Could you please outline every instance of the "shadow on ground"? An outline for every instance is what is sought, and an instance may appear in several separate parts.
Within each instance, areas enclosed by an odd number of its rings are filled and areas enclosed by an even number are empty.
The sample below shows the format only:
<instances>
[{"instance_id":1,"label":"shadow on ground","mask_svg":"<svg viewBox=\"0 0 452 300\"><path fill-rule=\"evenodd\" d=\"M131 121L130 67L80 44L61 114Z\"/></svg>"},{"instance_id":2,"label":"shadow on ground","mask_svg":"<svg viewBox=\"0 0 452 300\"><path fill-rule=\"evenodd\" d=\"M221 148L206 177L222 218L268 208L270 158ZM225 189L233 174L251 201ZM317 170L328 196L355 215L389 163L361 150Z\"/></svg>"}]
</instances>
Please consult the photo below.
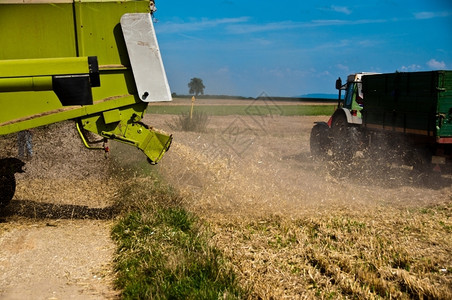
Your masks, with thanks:
<instances>
[{"instance_id":1,"label":"shadow on ground","mask_svg":"<svg viewBox=\"0 0 452 300\"><path fill-rule=\"evenodd\" d=\"M404 186L416 188L422 188L434 190L438 190L452 186L452 176L447 173L436 172L432 170L425 170L421 171L408 166L392 164L387 162L377 162L366 160L356 160L350 163L342 163L338 161L330 160L318 160L311 156L309 152L301 152L300 154L283 157L283 159L292 160L297 162L300 169L322 175L328 174L341 182L346 182L362 186L374 186L386 188L396 188Z\"/></svg>"},{"instance_id":2,"label":"shadow on ground","mask_svg":"<svg viewBox=\"0 0 452 300\"><path fill-rule=\"evenodd\" d=\"M88 206L45 203L28 200L13 200L8 206L0 210L0 222L5 222L7 218L16 216L19 217L23 217L33 219L81 219L104 220L112 219L118 214L119 210L116 206L112 206L101 208L93 208Z\"/></svg>"}]
</instances>

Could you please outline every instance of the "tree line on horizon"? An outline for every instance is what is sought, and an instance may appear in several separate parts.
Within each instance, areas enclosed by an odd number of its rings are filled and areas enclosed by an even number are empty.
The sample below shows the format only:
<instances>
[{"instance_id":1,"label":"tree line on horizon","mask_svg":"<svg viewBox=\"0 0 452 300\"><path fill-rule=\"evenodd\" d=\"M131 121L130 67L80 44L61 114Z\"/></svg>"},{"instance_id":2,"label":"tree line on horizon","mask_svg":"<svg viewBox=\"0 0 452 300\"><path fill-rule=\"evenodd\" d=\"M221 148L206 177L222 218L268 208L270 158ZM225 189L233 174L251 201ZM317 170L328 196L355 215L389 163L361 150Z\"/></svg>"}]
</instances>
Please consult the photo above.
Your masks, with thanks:
<instances>
[{"instance_id":1,"label":"tree line on horizon","mask_svg":"<svg viewBox=\"0 0 452 300\"><path fill-rule=\"evenodd\" d=\"M188 94L197 97L201 95L206 97L213 98L223 98L246 99L256 99L269 98L277 100L298 99L310 99L333 100L337 100L337 94L332 94L318 93L302 95L293 97L277 97L279 96L271 97L261 97L263 96L253 97L236 96L226 95L204 95L205 86L202 79L197 77L193 77L188 84L189 92ZM172 94L173 97L179 96L183 97L185 95L177 95L174 91Z\"/></svg>"}]
</instances>

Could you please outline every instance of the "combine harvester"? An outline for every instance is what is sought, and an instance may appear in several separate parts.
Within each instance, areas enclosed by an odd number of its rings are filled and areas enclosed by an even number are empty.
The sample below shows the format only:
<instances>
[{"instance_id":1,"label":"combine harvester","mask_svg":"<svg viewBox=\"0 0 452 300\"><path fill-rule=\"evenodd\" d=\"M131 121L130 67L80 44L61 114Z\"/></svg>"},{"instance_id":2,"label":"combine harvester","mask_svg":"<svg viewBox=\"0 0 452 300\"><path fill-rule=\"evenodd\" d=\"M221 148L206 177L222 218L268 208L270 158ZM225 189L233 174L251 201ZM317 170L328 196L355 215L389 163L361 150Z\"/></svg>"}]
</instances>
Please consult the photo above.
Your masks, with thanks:
<instances>
[{"instance_id":1,"label":"combine harvester","mask_svg":"<svg viewBox=\"0 0 452 300\"><path fill-rule=\"evenodd\" d=\"M328 122L317 122L311 132L310 145L312 155L319 158L350 162L363 156L375 161L377 156L388 162L415 167L422 170L433 169L437 170L450 171L452 159L452 71L432 71L428 72L401 72L385 74L361 73L349 75L345 84L339 78L336 83L336 87L339 91L339 103L336 110ZM341 90L345 90L345 96L342 101Z\"/></svg>"},{"instance_id":2,"label":"combine harvester","mask_svg":"<svg viewBox=\"0 0 452 300\"><path fill-rule=\"evenodd\" d=\"M171 136L154 130L141 122L149 102L171 101L171 96L152 22L152 13L155 9L154 1L64 0L1 0L0 8L0 136L67 120L74 120L83 143L89 148L94 148L86 137L84 132L92 132L104 138L104 146L99 148L108 151L107 140L115 140L141 149L151 163L157 163L169 148L172 140ZM22 172L23 162L15 157L2 157L0 161L0 206L8 205L15 192L15 172Z\"/></svg>"}]
</instances>

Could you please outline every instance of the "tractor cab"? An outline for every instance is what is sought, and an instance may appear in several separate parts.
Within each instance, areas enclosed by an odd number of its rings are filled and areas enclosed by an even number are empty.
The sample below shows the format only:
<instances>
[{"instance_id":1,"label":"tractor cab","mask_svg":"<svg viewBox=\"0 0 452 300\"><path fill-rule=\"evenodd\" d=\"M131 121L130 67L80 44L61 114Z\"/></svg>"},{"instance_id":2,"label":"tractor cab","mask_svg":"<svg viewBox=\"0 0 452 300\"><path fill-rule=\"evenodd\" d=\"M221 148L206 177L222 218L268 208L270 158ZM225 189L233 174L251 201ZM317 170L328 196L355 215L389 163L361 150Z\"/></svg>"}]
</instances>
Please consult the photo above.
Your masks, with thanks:
<instances>
[{"instance_id":1,"label":"tractor cab","mask_svg":"<svg viewBox=\"0 0 452 300\"><path fill-rule=\"evenodd\" d=\"M348 110L352 116L356 117L361 118L361 111L363 108L364 100L362 89L362 76L365 75L376 74L374 73L355 73L357 74L352 74L347 77L347 81L343 86L340 77L336 82L336 87L339 91L339 99L338 108L342 108ZM345 95L342 100L341 94L342 90L345 90Z\"/></svg>"}]
</instances>

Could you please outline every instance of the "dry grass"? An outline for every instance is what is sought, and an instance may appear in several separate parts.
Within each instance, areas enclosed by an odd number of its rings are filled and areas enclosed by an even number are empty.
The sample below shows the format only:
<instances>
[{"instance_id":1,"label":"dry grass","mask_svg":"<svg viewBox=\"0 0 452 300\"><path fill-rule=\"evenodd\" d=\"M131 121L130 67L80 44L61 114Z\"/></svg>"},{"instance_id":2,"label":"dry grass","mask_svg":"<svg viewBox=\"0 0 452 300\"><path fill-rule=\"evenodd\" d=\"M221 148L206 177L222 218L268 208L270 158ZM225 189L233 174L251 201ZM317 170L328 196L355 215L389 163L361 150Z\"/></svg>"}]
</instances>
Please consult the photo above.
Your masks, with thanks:
<instances>
[{"instance_id":1,"label":"dry grass","mask_svg":"<svg viewBox=\"0 0 452 300\"><path fill-rule=\"evenodd\" d=\"M212 234L211 245L221 250L236 273L242 285L252 290L252 299L334 299L341 298L376 299L380 298L411 299L452 299L452 196L450 186L442 183L434 188L416 185L422 181L409 174L404 178L385 174L377 180L364 183L358 176L363 174L357 171L355 178L349 174L342 174L330 166L314 164L307 153L308 128L312 127L312 121L297 127L299 118L283 118L267 119L238 117L225 124L213 123L208 133L176 132L174 145L159 165L163 174L184 198L181 203L209 224ZM52 168L52 161L67 161L60 170L45 173L58 190L65 191L65 186L77 192L68 196L67 207L76 202L81 209L84 203L102 194L110 198L109 186L102 183L103 173L89 178L89 182L83 179L88 176L85 165L69 160L78 153L65 153L39 150L40 135L38 130L36 137L37 156L44 158L44 163L32 160L29 165L28 186L18 188L18 193L23 200L36 189L47 195L53 193L51 188L47 191L41 181L40 171ZM93 156L87 163L101 163ZM138 202L143 197L129 195ZM239 126L228 132L228 125ZM70 180L62 179L63 175L71 175ZM46 198L45 203L52 204L51 198ZM13 141L9 146L15 151ZM366 179L371 178L373 174L367 174Z\"/></svg>"},{"instance_id":2,"label":"dry grass","mask_svg":"<svg viewBox=\"0 0 452 300\"><path fill-rule=\"evenodd\" d=\"M402 299L416 298L441 299L450 299L452 295L452 266L449 253L452 249L451 226L452 206L448 204L430 208L427 213L420 210L404 211L394 210L374 211L370 214L352 214L342 211L331 211L327 213L293 219L277 216L260 219L224 219L211 222L215 234L214 244L223 250L232 262L243 284L252 286L254 291L253 298L271 299L294 298L329 298L334 299L351 297L365 299L391 298Z\"/></svg>"},{"instance_id":3,"label":"dry grass","mask_svg":"<svg viewBox=\"0 0 452 300\"><path fill-rule=\"evenodd\" d=\"M205 132L209 121L209 117L206 113L202 112L194 111L191 116L189 112L185 113L182 113L177 116L173 118L172 122L167 124L170 128L172 130L195 131L196 132Z\"/></svg>"},{"instance_id":4,"label":"dry grass","mask_svg":"<svg viewBox=\"0 0 452 300\"><path fill-rule=\"evenodd\" d=\"M308 135L304 133L305 122L299 128L295 122L284 128L284 118L276 118L275 122L267 121L265 129L236 130L237 136L230 136L236 144L223 140L228 132L214 118L207 134L175 134L175 143L160 167L162 172L186 199L186 206L211 225L213 235L212 244L222 250L232 265L243 286L252 288L251 299L345 299L349 298L368 299L452 299L452 212L450 178L432 186L423 177L402 169L384 169L379 174L359 169L340 172L337 166L314 163L306 152ZM249 143L249 148L238 155L233 149L240 141ZM256 119L230 119L235 124L253 126Z\"/></svg>"},{"instance_id":5,"label":"dry grass","mask_svg":"<svg viewBox=\"0 0 452 300\"><path fill-rule=\"evenodd\" d=\"M333 299L350 297L364 299L392 298L401 299L452 299L452 204L448 201L431 206L414 206L406 208L389 205L384 202L362 205L358 202L348 204L337 200L328 204L314 203L306 199L298 202L301 207L295 209L293 200L304 195L292 193L289 187L285 190L261 174L258 169L251 166L237 168L236 162L195 152L186 146L177 144L172 147L184 161L186 169L173 178L173 182L188 199L193 199L187 205L210 224L215 235L211 243L223 251L232 264L243 286L252 287L254 299L311 298Z\"/></svg>"}]
</instances>

